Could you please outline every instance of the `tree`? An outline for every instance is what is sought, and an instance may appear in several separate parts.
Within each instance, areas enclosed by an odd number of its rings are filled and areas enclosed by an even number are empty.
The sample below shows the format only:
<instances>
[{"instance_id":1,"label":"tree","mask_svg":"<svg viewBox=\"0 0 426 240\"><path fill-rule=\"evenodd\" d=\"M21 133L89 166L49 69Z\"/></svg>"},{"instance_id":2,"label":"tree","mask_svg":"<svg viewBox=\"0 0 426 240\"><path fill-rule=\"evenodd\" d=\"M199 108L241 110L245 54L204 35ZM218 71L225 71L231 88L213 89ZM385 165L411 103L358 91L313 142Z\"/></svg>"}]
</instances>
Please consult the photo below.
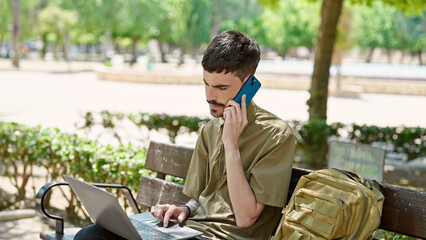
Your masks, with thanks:
<instances>
[{"instance_id":1,"label":"tree","mask_svg":"<svg viewBox=\"0 0 426 240\"><path fill-rule=\"evenodd\" d=\"M341 80L341 67L344 55L349 48L351 44L350 37L352 29L351 22L351 14L348 9L343 9L341 18L338 25L338 35L335 44L332 57L332 63L336 69L336 90L341 92L341 86L340 82Z\"/></svg>"},{"instance_id":2,"label":"tree","mask_svg":"<svg viewBox=\"0 0 426 240\"><path fill-rule=\"evenodd\" d=\"M41 34L45 35L50 33L55 35L56 44L62 46L64 57L68 62L69 59L68 51L69 49L69 32L72 27L76 24L78 20L77 13L71 10L65 10L61 8L53 6L49 6L39 13L38 18L40 22ZM44 42L45 47L48 42Z\"/></svg>"},{"instance_id":3,"label":"tree","mask_svg":"<svg viewBox=\"0 0 426 240\"><path fill-rule=\"evenodd\" d=\"M21 49L21 35L20 14L20 0L12 0L12 13L13 17L12 36L13 40L12 41L14 54L12 59L12 63L14 67L19 68L19 64Z\"/></svg>"},{"instance_id":4,"label":"tree","mask_svg":"<svg viewBox=\"0 0 426 240\"><path fill-rule=\"evenodd\" d=\"M258 22L260 16L262 11L260 4L255 0L218 0L216 1L210 1L211 15L211 22L212 26L210 36L210 40L217 36L221 31L230 29L230 24L243 25L250 22L251 23ZM244 31L248 33L250 32Z\"/></svg>"},{"instance_id":5,"label":"tree","mask_svg":"<svg viewBox=\"0 0 426 240\"><path fill-rule=\"evenodd\" d=\"M363 50L368 50L366 62L371 62L374 50L377 48L382 47L388 49L388 53L396 41L395 14L396 10L392 7L385 5L381 2L374 2L371 7L361 6L356 6L356 13L354 21L355 23L354 32L354 36L353 38L357 46L358 46Z\"/></svg>"},{"instance_id":6,"label":"tree","mask_svg":"<svg viewBox=\"0 0 426 240\"><path fill-rule=\"evenodd\" d=\"M211 25L210 18L204 16L210 16L211 12L209 5L210 0L186 0L175 3L176 8L175 10L179 12L178 16L179 16L175 23L176 25L174 29L176 38L174 38L175 44L181 48L181 58L179 64L184 64L184 54L187 53L195 54L197 50L199 50L201 45L209 41Z\"/></svg>"},{"instance_id":7,"label":"tree","mask_svg":"<svg viewBox=\"0 0 426 240\"><path fill-rule=\"evenodd\" d=\"M318 25L319 8L318 4L307 1L293 0L281 0L276 8L272 9L268 8L263 12L261 17L266 34L266 41L264 44L273 48L278 51L281 56L285 57L287 53L290 49L295 47L304 46L311 50L315 44Z\"/></svg>"},{"instance_id":8,"label":"tree","mask_svg":"<svg viewBox=\"0 0 426 240\"><path fill-rule=\"evenodd\" d=\"M142 40L146 41L150 39L156 33L157 29L157 20L161 18L156 16L164 13L161 8L162 4L148 0L128 0L123 2L120 14L122 16L122 20L118 22L117 28L113 30L113 34L116 38L117 36L124 37L131 39L131 49L133 57L131 64L135 63L137 58L137 46L139 41Z\"/></svg>"},{"instance_id":9,"label":"tree","mask_svg":"<svg viewBox=\"0 0 426 240\"><path fill-rule=\"evenodd\" d=\"M309 91L311 96L307 103L309 107L309 120L320 119L326 120L328 92L329 75L329 71L331 64L333 49L337 34L337 26L343 4L343 0L323 0L321 10L321 21L319 29L315 54L314 68L311 80L311 86Z\"/></svg>"},{"instance_id":10,"label":"tree","mask_svg":"<svg viewBox=\"0 0 426 240\"><path fill-rule=\"evenodd\" d=\"M103 48L97 49L99 53L102 52L103 60L107 60L109 51L113 51L112 42L112 37L119 27L120 22L132 17L134 16L122 16L122 8L126 0L98 0L94 1L80 0L66 1L68 0L58 0L58 5L64 9L73 10L78 13L79 20L76 27L79 29L78 36L84 36L91 41L95 38L96 43L103 42Z\"/></svg>"},{"instance_id":11,"label":"tree","mask_svg":"<svg viewBox=\"0 0 426 240\"><path fill-rule=\"evenodd\" d=\"M309 91L311 96L307 103L309 107L309 120L320 119L326 120L327 116L328 82L329 84L329 70L331 63L331 59L333 48L337 33L337 25L343 4L343 0L323 0L321 11L321 21L318 33L318 37L315 55L314 69L311 80L311 86ZM426 6L426 1L404 1L382 0L386 4L392 5L403 11L414 11L421 12ZM370 5L375 1L373 0L352 0L353 3L363 3L365 2Z\"/></svg>"},{"instance_id":12,"label":"tree","mask_svg":"<svg viewBox=\"0 0 426 240\"><path fill-rule=\"evenodd\" d=\"M174 45L177 41L176 34L178 32L178 28L176 22L178 22L180 17L180 12L176 10L178 4L182 4L182 2L176 2L176 0L162 0L156 4L156 11L155 9L156 17L156 24L154 24L153 28L150 34L150 38L155 39L158 41L161 54L161 61L165 63L169 60L166 59L166 52L167 44L173 43Z\"/></svg>"},{"instance_id":13,"label":"tree","mask_svg":"<svg viewBox=\"0 0 426 240\"><path fill-rule=\"evenodd\" d=\"M426 9L425 9L422 16L416 15L412 15L408 17L400 12L396 14L396 24L397 34L404 42L403 49L409 48L410 52L417 54L419 63L419 65L423 65L422 54L426 47Z\"/></svg>"},{"instance_id":14,"label":"tree","mask_svg":"<svg viewBox=\"0 0 426 240\"><path fill-rule=\"evenodd\" d=\"M10 37L10 30L12 19L11 13L10 9L11 9L10 3L12 3L9 1L0 1L0 53L3 47Z\"/></svg>"}]
</instances>

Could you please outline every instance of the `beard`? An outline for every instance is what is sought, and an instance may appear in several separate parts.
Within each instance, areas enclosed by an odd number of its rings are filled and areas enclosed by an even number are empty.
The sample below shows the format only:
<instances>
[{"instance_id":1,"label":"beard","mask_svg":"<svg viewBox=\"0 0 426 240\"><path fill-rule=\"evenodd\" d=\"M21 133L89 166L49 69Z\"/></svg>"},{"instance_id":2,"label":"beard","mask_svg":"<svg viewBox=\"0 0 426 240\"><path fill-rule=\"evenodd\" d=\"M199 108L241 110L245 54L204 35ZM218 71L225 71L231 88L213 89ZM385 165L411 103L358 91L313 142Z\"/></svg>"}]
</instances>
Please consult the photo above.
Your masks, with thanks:
<instances>
[{"instance_id":1,"label":"beard","mask_svg":"<svg viewBox=\"0 0 426 240\"><path fill-rule=\"evenodd\" d=\"M214 108L210 107L210 114L214 117L219 118L217 117L222 117L223 115L223 110L225 106L225 105L214 100L207 100L208 103L214 105L219 106L217 107L222 107L220 108Z\"/></svg>"}]
</instances>

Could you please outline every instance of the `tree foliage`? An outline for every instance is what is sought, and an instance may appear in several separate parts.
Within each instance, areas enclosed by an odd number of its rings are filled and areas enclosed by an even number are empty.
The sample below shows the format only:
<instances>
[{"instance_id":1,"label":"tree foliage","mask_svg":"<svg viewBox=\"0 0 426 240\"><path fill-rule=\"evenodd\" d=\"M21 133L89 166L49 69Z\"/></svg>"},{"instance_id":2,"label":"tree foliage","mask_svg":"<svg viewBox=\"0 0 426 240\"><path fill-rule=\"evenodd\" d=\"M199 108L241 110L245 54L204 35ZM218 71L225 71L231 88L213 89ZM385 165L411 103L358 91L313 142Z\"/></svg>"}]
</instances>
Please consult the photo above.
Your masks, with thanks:
<instances>
[{"instance_id":1,"label":"tree foliage","mask_svg":"<svg viewBox=\"0 0 426 240\"><path fill-rule=\"evenodd\" d=\"M261 45L277 50L283 57L292 48L302 46L313 49L316 43L316 35L319 24L320 1L300 0L215 0L97 0L93 1L77 0L70 1L62 0L21 0L22 41L45 39L54 44L59 37L54 29L45 32L46 19L40 18L40 12L45 12L49 9L59 8L76 14L77 20L74 27L70 27L68 31L71 44L96 46L97 51L115 46L116 51L128 50L136 55L150 39L156 39L161 43L173 47L177 47L188 53L200 53L204 45L219 32L230 29L238 29L256 38ZM424 50L425 18L423 14L425 4L420 1L362 0L351 0L352 5L347 5L353 10L354 31L353 44L366 50L376 47L395 49L408 49L415 52ZM10 40L11 12L10 1L0 1L0 41L5 42ZM419 14L412 16L412 12Z\"/></svg>"},{"instance_id":2,"label":"tree foliage","mask_svg":"<svg viewBox=\"0 0 426 240\"><path fill-rule=\"evenodd\" d=\"M281 0L275 8L269 8L264 11L262 15L262 21L265 29L267 42L266 45L275 49L279 52L281 56L285 56L288 51L292 48L300 46L304 46L310 49L314 47L316 41L316 37L319 21L319 4L306 1L288 0Z\"/></svg>"}]
</instances>

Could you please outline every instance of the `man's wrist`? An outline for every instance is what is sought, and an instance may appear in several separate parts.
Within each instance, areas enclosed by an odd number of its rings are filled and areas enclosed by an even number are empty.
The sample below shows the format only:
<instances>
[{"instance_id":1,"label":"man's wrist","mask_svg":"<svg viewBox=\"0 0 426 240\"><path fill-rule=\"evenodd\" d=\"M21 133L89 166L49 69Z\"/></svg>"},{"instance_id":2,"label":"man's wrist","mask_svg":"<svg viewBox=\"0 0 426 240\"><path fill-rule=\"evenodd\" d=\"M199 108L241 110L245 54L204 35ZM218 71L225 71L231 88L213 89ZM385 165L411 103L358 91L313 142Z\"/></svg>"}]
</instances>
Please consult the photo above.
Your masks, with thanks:
<instances>
[{"instance_id":1,"label":"man's wrist","mask_svg":"<svg viewBox=\"0 0 426 240\"><path fill-rule=\"evenodd\" d=\"M224 142L223 141L224 148L226 152L231 153L236 153L238 152L239 154L239 147L238 143Z\"/></svg>"},{"instance_id":2,"label":"man's wrist","mask_svg":"<svg viewBox=\"0 0 426 240\"><path fill-rule=\"evenodd\" d=\"M226 160L240 160L240 154L238 146L235 147L235 146L230 145L226 146L225 144L224 148L226 157Z\"/></svg>"},{"instance_id":3,"label":"man's wrist","mask_svg":"<svg viewBox=\"0 0 426 240\"><path fill-rule=\"evenodd\" d=\"M189 213L188 217L193 217L198 208L198 203L195 199L191 199L191 200L187 202L184 206L187 206L189 210Z\"/></svg>"},{"instance_id":4,"label":"man's wrist","mask_svg":"<svg viewBox=\"0 0 426 240\"><path fill-rule=\"evenodd\" d=\"M186 215L185 219L189 218L191 215L191 208L190 210L189 206L185 205L180 205L177 207L181 207L185 209Z\"/></svg>"}]
</instances>

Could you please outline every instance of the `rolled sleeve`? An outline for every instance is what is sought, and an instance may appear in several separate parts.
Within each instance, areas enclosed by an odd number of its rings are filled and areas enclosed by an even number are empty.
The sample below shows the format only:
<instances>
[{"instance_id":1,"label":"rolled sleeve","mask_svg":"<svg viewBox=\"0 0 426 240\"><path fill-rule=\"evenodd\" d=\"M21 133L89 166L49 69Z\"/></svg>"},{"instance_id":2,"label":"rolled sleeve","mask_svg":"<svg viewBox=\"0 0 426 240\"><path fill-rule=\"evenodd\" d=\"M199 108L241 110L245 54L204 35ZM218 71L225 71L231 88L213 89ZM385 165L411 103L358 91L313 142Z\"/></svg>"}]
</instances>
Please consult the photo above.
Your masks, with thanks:
<instances>
[{"instance_id":1,"label":"rolled sleeve","mask_svg":"<svg viewBox=\"0 0 426 240\"><path fill-rule=\"evenodd\" d=\"M286 202L291 174L295 147L295 140L294 135L290 134L287 135L275 136L276 140L272 141L279 141L279 143L273 142L267 142L271 147L261 159L255 164L250 173L249 180L250 185L255 195L257 202L267 205L279 207L284 207Z\"/></svg>"}]
</instances>

